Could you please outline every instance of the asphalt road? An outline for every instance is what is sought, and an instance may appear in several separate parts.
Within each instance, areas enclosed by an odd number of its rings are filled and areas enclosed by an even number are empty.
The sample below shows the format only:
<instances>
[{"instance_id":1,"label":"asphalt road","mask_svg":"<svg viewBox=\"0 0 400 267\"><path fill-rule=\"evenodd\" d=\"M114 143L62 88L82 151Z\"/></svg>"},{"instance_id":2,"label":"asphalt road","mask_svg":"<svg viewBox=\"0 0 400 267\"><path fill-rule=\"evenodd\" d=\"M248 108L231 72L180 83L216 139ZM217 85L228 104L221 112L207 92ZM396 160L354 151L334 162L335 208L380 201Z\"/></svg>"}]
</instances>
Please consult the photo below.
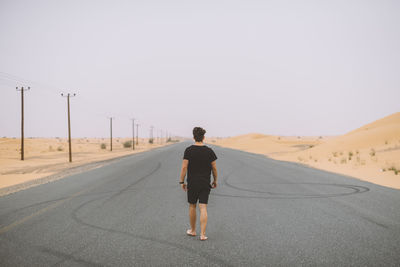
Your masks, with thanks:
<instances>
[{"instance_id":1,"label":"asphalt road","mask_svg":"<svg viewBox=\"0 0 400 267\"><path fill-rule=\"evenodd\" d=\"M181 143L124 158L106 166L12 194L0 198L0 266L202 266L400 266L400 190L390 189L355 179L309 168L293 163L275 161L255 154L214 147L218 157L217 164L220 174L219 187L211 192L208 208L209 218L207 233L209 240L205 242L185 235L188 224L188 207L185 194L177 184L184 149L190 143Z\"/></svg>"}]
</instances>

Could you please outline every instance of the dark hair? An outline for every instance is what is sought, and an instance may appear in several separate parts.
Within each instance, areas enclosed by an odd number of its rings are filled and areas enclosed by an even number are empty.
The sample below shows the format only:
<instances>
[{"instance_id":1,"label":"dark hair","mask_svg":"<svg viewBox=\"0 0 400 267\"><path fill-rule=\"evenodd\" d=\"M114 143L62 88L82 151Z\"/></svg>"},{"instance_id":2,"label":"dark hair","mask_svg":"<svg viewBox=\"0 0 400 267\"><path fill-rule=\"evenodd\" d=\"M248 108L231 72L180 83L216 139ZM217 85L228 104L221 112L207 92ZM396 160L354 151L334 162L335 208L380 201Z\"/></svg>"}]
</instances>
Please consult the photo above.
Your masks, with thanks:
<instances>
[{"instance_id":1,"label":"dark hair","mask_svg":"<svg viewBox=\"0 0 400 267\"><path fill-rule=\"evenodd\" d=\"M204 136L206 132L207 131L200 127L195 127L193 130L193 135L196 142L202 142L204 138Z\"/></svg>"}]
</instances>

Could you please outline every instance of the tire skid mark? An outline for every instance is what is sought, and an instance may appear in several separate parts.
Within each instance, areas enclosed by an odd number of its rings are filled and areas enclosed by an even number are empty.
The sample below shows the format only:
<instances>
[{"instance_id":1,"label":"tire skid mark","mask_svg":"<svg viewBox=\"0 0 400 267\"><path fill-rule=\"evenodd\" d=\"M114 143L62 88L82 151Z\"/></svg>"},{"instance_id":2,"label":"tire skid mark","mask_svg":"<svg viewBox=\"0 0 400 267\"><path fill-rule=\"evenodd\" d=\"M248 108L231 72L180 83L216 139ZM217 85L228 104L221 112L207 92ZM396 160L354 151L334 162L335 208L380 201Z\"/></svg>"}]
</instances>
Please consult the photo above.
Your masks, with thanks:
<instances>
[{"instance_id":1,"label":"tire skid mark","mask_svg":"<svg viewBox=\"0 0 400 267\"><path fill-rule=\"evenodd\" d=\"M53 203L29 215L23 217L7 225L1 227L0 230L0 235L5 233L15 228L22 224L23 224L31 219L41 215L48 211L53 209L70 200L89 192L95 188L101 185L103 185L114 181L122 177L124 177L129 173L132 171L130 169L116 177L116 178L109 180L103 181L102 183L98 184L94 184L94 185L87 188L85 188L77 192L72 195L58 200L52 201ZM158 169L161 165L161 163L159 162L156 169L158 170ZM140 180L139 181L144 179L143 177L138 179Z\"/></svg>"},{"instance_id":2,"label":"tire skid mark","mask_svg":"<svg viewBox=\"0 0 400 267\"><path fill-rule=\"evenodd\" d=\"M117 191L116 193L112 195L107 199L103 202L103 206L106 203L119 196L126 192L140 182L144 180L148 177L149 177L155 173L160 169L162 165L161 162L158 162L157 166L149 173L143 176L131 183L127 186L122 189Z\"/></svg>"},{"instance_id":3,"label":"tire skid mark","mask_svg":"<svg viewBox=\"0 0 400 267\"><path fill-rule=\"evenodd\" d=\"M240 165L236 165L234 169L227 175L223 178L223 184L229 187L239 191L244 191L261 194L268 194L271 196L249 196L230 194L217 193L213 193L213 195L221 197L245 198L264 199L296 199L319 198L323 198L338 197L356 194L363 193L370 191L368 187L349 184L312 183L306 183L308 182L300 183L287 182L281 183L264 183L267 184L272 184L305 185L314 185L331 186L335 187L351 189L353 191L344 193L326 194L310 194L288 193L280 193L243 188L236 185L232 185L229 181L231 175L242 167L245 163L240 160L234 160L240 162Z\"/></svg>"},{"instance_id":4,"label":"tire skid mark","mask_svg":"<svg viewBox=\"0 0 400 267\"><path fill-rule=\"evenodd\" d=\"M103 196L101 197L86 201L75 209L73 211L71 215L74 221L81 225L91 228L103 231L109 233L121 235L144 240L158 243L160 244L169 246L186 251L190 253L195 254L210 260L222 266L231 266L221 259L210 254L205 252L188 247L181 244L172 242L167 240L164 240L128 232L110 228L103 227L98 225L87 222L78 216L78 212L84 207L89 204L100 199L104 198Z\"/></svg>"},{"instance_id":5,"label":"tire skid mark","mask_svg":"<svg viewBox=\"0 0 400 267\"><path fill-rule=\"evenodd\" d=\"M13 214L19 211L37 206L44 204L60 201L67 199L71 197L61 197L63 198L59 198L40 202L36 203L26 206L13 210L1 215L3 217ZM113 193L117 192L118 193L120 192L122 193L131 189L128 188L124 188L126 189L123 189L123 192L120 190L112 190L100 192L92 193L80 194L75 197L82 197L86 196L104 194ZM121 175L118 175L117 177L111 180L105 182L105 184L109 183L114 181L122 177L123 177L129 173L131 173L131 170L127 171L129 172L125 172ZM159 162L154 172L157 170L161 167L161 162ZM135 184L141 180L142 180L146 177L142 177L138 179L140 180L134 182L133 184ZM153 174L152 172L150 175ZM100 184L103 185L105 185L104 184Z\"/></svg>"}]
</instances>

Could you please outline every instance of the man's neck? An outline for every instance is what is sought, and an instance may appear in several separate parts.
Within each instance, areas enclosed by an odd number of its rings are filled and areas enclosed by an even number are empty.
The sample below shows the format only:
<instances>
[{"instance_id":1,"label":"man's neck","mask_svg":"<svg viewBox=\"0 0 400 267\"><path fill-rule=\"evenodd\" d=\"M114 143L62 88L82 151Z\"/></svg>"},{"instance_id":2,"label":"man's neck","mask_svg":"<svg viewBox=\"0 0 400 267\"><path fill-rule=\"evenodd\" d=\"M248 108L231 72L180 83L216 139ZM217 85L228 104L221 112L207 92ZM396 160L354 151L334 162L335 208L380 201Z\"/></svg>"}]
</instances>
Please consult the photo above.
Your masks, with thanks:
<instances>
[{"instance_id":1,"label":"man's neck","mask_svg":"<svg viewBox=\"0 0 400 267\"><path fill-rule=\"evenodd\" d=\"M195 144L193 145L200 146L204 146L204 143L202 142L195 142Z\"/></svg>"}]
</instances>

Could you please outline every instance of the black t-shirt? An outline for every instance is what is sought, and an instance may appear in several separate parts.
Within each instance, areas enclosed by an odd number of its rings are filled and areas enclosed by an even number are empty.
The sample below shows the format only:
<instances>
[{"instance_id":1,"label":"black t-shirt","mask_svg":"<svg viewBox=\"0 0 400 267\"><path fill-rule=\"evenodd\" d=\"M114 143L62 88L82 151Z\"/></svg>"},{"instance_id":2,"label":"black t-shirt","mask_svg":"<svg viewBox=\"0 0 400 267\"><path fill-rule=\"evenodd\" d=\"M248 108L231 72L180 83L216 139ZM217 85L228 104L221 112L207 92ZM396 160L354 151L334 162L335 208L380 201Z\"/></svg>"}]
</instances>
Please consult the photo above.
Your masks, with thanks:
<instances>
[{"instance_id":1,"label":"black t-shirt","mask_svg":"<svg viewBox=\"0 0 400 267\"><path fill-rule=\"evenodd\" d=\"M184 159L188 160L188 171L187 178L188 186L192 186L209 187L210 183L211 167L211 162L216 161L217 157L212 149L206 146L200 146L192 145L187 147L184 153Z\"/></svg>"}]
</instances>

